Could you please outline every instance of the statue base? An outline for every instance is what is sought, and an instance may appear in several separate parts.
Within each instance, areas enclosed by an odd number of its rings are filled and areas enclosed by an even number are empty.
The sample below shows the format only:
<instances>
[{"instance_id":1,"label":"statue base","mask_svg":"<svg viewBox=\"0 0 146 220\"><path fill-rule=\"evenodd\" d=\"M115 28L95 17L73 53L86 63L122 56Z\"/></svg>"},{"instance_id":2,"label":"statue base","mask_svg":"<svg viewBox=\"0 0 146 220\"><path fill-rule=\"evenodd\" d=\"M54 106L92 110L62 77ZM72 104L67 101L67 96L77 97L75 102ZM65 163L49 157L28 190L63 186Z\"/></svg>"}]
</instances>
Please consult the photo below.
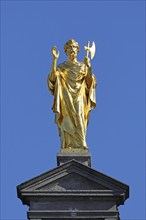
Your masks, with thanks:
<instances>
[{"instance_id":1,"label":"statue base","mask_svg":"<svg viewBox=\"0 0 146 220\"><path fill-rule=\"evenodd\" d=\"M125 200L129 197L129 186L102 173L91 168L91 156L88 150L73 148L75 149L61 149L61 150L57 155L57 162L58 166L53 169L46 172L17 186L18 199L19 197L24 205L28 205L29 209L27 213L28 220L67 220L71 219L78 220L96 220L120 220L118 206L124 204Z\"/></svg>"},{"instance_id":2,"label":"statue base","mask_svg":"<svg viewBox=\"0 0 146 220\"><path fill-rule=\"evenodd\" d=\"M73 149L60 149L62 150L58 153L57 154L57 165L59 166L63 164L72 160L75 160L87 166L91 167L91 155L88 150L81 149L75 148Z\"/></svg>"},{"instance_id":3,"label":"statue base","mask_svg":"<svg viewBox=\"0 0 146 220\"><path fill-rule=\"evenodd\" d=\"M71 219L78 220L96 220L120 220L118 206L123 205L125 201L129 196L129 187L125 184L106 175L88 166L83 164L83 163L89 164L90 155L89 152L80 152L77 158L77 153L73 152L66 152L66 155L64 152L60 152L58 156L59 160L59 164L64 162L62 156L64 156L64 161L71 160L67 162L32 179L26 181L21 184L17 187L18 198L20 198L24 205L28 205L29 207L27 214L29 220L67 220ZM82 164L80 160L85 160ZM70 158L73 157L73 160Z\"/></svg>"}]
</instances>

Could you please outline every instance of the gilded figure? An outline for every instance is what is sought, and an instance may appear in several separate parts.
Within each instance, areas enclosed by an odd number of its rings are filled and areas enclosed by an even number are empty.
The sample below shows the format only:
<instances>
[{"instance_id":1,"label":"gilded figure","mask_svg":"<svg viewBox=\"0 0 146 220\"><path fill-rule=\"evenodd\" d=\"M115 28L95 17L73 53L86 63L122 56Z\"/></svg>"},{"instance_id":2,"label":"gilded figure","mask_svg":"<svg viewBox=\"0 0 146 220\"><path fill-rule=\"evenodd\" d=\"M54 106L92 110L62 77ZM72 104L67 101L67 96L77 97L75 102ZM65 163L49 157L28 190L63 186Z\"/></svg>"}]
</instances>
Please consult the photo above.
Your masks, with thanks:
<instances>
[{"instance_id":1,"label":"gilded figure","mask_svg":"<svg viewBox=\"0 0 146 220\"><path fill-rule=\"evenodd\" d=\"M84 59L84 62L77 62L77 56L80 49L78 44L75 40L71 39L64 46L64 51L68 57L68 61L63 62L57 66L57 62L60 54L57 50L55 45L52 49L52 53L53 59L51 68L50 73L48 76L48 87L50 91L54 98L52 109L55 114L55 121L58 127L59 135L60 137L61 149L72 150L78 149L79 150L89 150L86 142L86 137L87 127L89 120L90 111L95 108L96 104L96 96L95 92L96 84L96 80L95 76L92 72L90 58L88 57L88 53L91 52L89 46L85 47L87 53Z\"/></svg>"}]
</instances>

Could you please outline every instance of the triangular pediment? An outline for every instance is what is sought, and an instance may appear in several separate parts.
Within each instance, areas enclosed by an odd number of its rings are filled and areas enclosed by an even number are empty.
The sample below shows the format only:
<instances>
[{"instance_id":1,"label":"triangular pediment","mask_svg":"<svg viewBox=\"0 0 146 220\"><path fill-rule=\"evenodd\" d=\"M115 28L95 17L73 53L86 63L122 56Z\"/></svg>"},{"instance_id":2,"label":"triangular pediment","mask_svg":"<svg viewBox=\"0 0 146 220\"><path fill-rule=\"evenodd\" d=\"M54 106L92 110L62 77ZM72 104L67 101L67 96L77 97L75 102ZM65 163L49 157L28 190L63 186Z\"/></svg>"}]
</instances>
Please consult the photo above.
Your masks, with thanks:
<instances>
[{"instance_id":1,"label":"triangular pediment","mask_svg":"<svg viewBox=\"0 0 146 220\"><path fill-rule=\"evenodd\" d=\"M54 181L50 183L46 183L36 189L37 190L42 190L55 191L59 191L76 190L100 190L107 189L107 188L89 179L84 177L84 176L77 174L79 173L73 172L66 175L61 178L57 179Z\"/></svg>"},{"instance_id":2,"label":"triangular pediment","mask_svg":"<svg viewBox=\"0 0 146 220\"><path fill-rule=\"evenodd\" d=\"M21 195L21 193L30 192L36 193L39 192L56 192L67 191L65 192L72 191L106 191L106 190L114 192L119 191L124 192L128 191L128 186L112 178L93 169L74 160L72 160L63 165L59 166L54 169L43 174L28 181L24 183L23 183L17 187L18 193L18 195Z\"/></svg>"}]
</instances>

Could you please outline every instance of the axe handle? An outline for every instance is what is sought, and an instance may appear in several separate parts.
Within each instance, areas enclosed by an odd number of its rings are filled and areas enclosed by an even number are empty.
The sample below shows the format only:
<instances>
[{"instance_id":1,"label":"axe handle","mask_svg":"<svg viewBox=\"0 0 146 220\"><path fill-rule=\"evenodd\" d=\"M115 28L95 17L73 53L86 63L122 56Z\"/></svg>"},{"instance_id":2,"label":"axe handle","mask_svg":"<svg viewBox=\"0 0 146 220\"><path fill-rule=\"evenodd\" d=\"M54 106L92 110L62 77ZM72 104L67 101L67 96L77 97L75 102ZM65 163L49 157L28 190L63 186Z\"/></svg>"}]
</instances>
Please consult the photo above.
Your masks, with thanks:
<instances>
[{"instance_id":1,"label":"axe handle","mask_svg":"<svg viewBox=\"0 0 146 220\"><path fill-rule=\"evenodd\" d=\"M86 55L88 58L89 54L89 50L87 49L86 51ZM90 46L90 41L88 41L87 43L87 47L88 49Z\"/></svg>"}]
</instances>

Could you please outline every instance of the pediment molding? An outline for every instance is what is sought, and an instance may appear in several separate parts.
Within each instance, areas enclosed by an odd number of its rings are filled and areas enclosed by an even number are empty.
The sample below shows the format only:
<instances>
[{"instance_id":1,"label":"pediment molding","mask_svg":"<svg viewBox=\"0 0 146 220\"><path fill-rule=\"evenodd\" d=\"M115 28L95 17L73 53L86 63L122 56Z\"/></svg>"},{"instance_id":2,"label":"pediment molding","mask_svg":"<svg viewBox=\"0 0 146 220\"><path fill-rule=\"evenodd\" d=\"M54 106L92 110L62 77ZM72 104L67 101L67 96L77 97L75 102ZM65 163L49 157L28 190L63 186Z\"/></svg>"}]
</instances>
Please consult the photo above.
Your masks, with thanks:
<instances>
[{"instance_id":1,"label":"pediment molding","mask_svg":"<svg viewBox=\"0 0 146 220\"><path fill-rule=\"evenodd\" d=\"M22 199L23 196L32 196L36 195L43 196L48 196L57 194L58 195L77 195L78 193L86 195L93 194L97 196L118 196L122 196L125 200L129 195L129 187L125 184L118 181L106 175L87 166L80 163L75 160L72 160L45 173L19 185L17 188L18 193L18 197Z\"/></svg>"}]
</instances>

